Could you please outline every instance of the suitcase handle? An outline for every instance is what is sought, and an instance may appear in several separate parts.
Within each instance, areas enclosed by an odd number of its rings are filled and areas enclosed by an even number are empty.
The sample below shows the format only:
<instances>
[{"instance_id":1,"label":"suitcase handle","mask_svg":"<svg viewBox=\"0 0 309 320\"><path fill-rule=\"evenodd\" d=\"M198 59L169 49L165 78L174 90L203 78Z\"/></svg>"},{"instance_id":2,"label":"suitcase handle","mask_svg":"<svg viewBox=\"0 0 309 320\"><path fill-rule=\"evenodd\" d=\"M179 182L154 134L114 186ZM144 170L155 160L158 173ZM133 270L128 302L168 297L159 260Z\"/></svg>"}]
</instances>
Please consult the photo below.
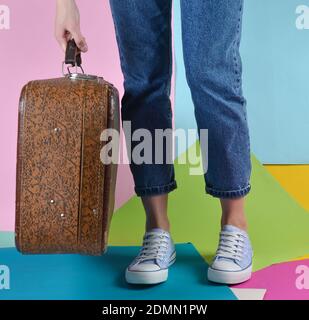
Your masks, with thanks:
<instances>
[{"instance_id":1,"label":"suitcase handle","mask_svg":"<svg viewBox=\"0 0 309 320\"><path fill-rule=\"evenodd\" d=\"M65 59L62 65L62 71L63 75L65 75L64 70L64 65L70 65L72 66L67 66L67 70L69 75L71 75L70 67L75 67L77 74L77 67L79 67L84 75L84 71L81 65L82 61L81 57L81 53L79 49L76 44L74 39L72 39L67 42L67 45L65 53Z\"/></svg>"},{"instance_id":2,"label":"suitcase handle","mask_svg":"<svg viewBox=\"0 0 309 320\"><path fill-rule=\"evenodd\" d=\"M81 58L81 54L80 51L77 46L74 39L72 39L67 42L67 45L65 53L65 62L66 64L70 64L74 67L76 64L79 68L80 67L82 62Z\"/></svg>"}]
</instances>

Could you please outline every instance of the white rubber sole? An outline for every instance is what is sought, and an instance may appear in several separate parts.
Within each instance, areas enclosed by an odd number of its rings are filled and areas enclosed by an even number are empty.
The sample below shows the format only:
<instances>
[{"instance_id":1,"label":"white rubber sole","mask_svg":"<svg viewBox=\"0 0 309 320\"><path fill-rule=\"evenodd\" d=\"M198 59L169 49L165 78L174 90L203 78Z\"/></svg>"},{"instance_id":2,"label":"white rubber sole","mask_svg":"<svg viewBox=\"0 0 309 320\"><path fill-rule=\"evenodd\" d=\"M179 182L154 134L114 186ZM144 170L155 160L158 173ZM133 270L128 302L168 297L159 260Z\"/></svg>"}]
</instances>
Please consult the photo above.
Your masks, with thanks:
<instances>
[{"instance_id":1,"label":"white rubber sole","mask_svg":"<svg viewBox=\"0 0 309 320\"><path fill-rule=\"evenodd\" d=\"M208 280L213 282L227 284L236 284L244 282L250 279L252 274L252 266L251 264L248 268L244 269L245 270L231 272L227 271L222 271L214 269L213 270L210 266L208 269Z\"/></svg>"},{"instance_id":2,"label":"white rubber sole","mask_svg":"<svg viewBox=\"0 0 309 320\"><path fill-rule=\"evenodd\" d=\"M125 278L128 283L133 284L155 284L163 282L167 280L168 278L168 269L164 269L156 271L130 271L127 267L125 274ZM175 251L171 258L171 263L170 261L169 268L176 260L176 254Z\"/></svg>"}]
</instances>

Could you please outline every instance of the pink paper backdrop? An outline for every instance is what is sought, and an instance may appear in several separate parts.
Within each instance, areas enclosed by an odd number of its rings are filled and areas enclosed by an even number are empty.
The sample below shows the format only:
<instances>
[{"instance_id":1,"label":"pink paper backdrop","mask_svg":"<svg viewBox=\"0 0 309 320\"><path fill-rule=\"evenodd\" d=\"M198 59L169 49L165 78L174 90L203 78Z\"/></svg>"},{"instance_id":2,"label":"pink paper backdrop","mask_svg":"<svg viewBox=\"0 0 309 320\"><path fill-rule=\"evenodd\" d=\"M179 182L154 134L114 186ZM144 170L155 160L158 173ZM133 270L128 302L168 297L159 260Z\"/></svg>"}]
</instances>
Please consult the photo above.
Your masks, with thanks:
<instances>
[{"instance_id":1,"label":"pink paper backdrop","mask_svg":"<svg viewBox=\"0 0 309 320\"><path fill-rule=\"evenodd\" d=\"M235 288L266 289L266 293L263 300L309 300L309 259L306 260L301 260L282 263L273 265L253 273L252 279L242 284L234 286Z\"/></svg>"},{"instance_id":2,"label":"pink paper backdrop","mask_svg":"<svg viewBox=\"0 0 309 320\"><path fill-rule=\"evenodd\" d=\"M15 182L18 103L20 91L23 85L31 80L57 77L61 76L61 64L63 60L63 53L54 38L54 26L55 0L3 0L0 5L7 5L10 9L10 30L0 30L0 64L1 68L0 87L0 148L1 152L0 173L0 231L14 231L15 201ZM115 38L114 29L108 0L92 0L90 6L90 1L82 0L77 0L80 9L81 17L82 31L88 42L89 52L83 56L83 65L86 73L101 75L116 86L119 90L121 98L123 92L123 79L120 67L118 50ZM132 177L128 165L119 165L116 198L116 209L120 206L134 194Z\"/></svg>"}]
</instances>

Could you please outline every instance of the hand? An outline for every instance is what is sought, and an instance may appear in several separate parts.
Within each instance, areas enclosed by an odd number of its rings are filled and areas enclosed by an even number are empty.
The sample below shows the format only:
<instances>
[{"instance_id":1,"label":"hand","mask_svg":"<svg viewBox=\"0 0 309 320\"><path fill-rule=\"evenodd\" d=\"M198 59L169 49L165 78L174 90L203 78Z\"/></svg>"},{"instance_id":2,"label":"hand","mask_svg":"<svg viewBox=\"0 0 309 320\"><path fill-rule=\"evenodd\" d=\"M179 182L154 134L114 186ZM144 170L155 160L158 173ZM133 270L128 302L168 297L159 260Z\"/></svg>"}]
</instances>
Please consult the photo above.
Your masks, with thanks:
<instances>
[{"instance_id":1,"label":"hand","mask_svg":"<svg viewBox=\"0 0 309 320\"><path fill-rule=\"evenodd\" d=\"M88 51L87 43L80 30L80 16L78 8L74 0L57 0L57 4L55 24L55 35L56 39L64 51L66 51L67 41L74 38L76 44L80 51L84 52Z\"/></svg>"}]
</instances>

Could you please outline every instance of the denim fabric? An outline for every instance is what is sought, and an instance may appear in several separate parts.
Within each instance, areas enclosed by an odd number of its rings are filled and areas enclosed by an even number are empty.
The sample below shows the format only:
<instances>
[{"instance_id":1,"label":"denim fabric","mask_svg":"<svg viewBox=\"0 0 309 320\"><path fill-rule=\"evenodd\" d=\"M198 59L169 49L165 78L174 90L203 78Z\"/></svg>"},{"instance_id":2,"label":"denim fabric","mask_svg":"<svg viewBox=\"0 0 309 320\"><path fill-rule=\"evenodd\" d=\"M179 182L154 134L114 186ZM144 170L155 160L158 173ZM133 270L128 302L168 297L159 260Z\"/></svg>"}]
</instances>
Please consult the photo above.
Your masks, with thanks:
<instances>
[{"instance_id":1,"label":"denim fabric","mask_svg":"<svg viewBox=\"0 0 309 320\"><path fill-rule=\"evenodd\" d=\"M181 14L183 50L187 81L190 88L195 110L195 116L198 129L208 129L208 169L204 176L207 193L219 198L232 198L246 195L251 187L249 181L251 172L250 143L246 110L246 101L242 92L242 64L239 50L243 9L243 0L181 0ZM124 76L124 86L125 92L121 102L122 121L131 121L131 131L146 127L153 135L156 128L172 128L172 116L171 103L169 98L171 86L172 62L171 23L172 0L109 0L115 27L122 71ZM130 168L134 179L136 195L140 196L161 194L169 192L177 188L173 164L136 164L132 161ZM132 141L132 149L137 142Z\"/></svg>"}]
</instances>

